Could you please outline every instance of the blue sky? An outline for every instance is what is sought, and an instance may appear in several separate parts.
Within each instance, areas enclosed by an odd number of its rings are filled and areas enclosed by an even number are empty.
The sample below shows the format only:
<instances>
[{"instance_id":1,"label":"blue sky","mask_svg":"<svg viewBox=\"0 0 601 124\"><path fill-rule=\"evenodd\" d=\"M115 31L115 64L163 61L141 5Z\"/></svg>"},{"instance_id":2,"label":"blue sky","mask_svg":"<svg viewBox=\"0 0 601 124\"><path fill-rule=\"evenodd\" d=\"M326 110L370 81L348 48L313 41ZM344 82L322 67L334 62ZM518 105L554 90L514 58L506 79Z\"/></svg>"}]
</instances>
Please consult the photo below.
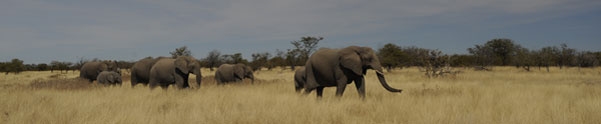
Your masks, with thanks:
<instances>
[{"instance_id":1,"label":"blue sky","mask_svg":"<svg viewBox=\"0 0 601 124\"><path fill-rule=\"evenodd\" d=\"M80 57L132 61L148 56L169 56L169 52L180 46L188 46L196 58L203 58L210 50L219 50L224 54L241 53L248 59L251 53L262 52L273 52L277 49L284 50L291 48L290 41L297 40L304 36L321 36L325 38L319 45L320 47L339 48L352 45L367 46L377 49L387 43L393 43L403 46L414 46L432 49L438 49L446 53L467 53L466 49L494 38L509 38L525 47L533 49L565 43L570 47L582 50L601 51L601 1L597 0L421 0L417 1L397 0L215 0L211 1L181 0L32 0L1 0L0 5L0 61L9 61L13 58L19 58L28 63L47 63L53 60L66 61L77 61Z\"/></svg>"}]
</instances>

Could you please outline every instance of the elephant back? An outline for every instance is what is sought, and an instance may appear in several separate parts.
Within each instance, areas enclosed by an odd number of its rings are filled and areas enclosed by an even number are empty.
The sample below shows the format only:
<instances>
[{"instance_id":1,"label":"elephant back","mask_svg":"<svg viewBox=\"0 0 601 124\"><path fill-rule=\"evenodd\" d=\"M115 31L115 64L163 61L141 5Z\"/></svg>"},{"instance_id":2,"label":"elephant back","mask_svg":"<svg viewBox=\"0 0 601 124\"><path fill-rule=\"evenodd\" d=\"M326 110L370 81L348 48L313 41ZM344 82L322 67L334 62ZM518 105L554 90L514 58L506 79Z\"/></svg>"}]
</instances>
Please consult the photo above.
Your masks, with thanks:
<instances>
[{"instance_id":1,"label":"elephant back","mask_svg":"<svg viewBox=\"0 0 601 124\"><path fill-rule=\"evenodd\" d=\"M133 65L132 66L131 71L132 69L132 77L136 76L136 78L138 78L141 80L147 81L149 77L151 68L160 58L154 58L156 59L150 58L146 58L140 60Z\"/></svg>"},{"instance_id":2,"label":"elephant back","mask_svg":"<svg viewBox=\"0 0 601 124\"><path fill-rule=\"evenodd\" d=\"M234 65L230 64L223 64L219 66L216 72L215 71L216 78L220 78L218 79L225 82L231 81L234 77Z\"/></svg>"},{"instance_id":3,"label":"elephant back","mask_svg":"<svg viewBox=\"0 0 601 124\"><path fill-rule=\"evenodd\" d=\"M92 80L95 80L100 72L102 71L102 67L100 67L102 63L100 62L87 62L81 67L80 72L80 77Z\"/></svg>"}]
</instances>

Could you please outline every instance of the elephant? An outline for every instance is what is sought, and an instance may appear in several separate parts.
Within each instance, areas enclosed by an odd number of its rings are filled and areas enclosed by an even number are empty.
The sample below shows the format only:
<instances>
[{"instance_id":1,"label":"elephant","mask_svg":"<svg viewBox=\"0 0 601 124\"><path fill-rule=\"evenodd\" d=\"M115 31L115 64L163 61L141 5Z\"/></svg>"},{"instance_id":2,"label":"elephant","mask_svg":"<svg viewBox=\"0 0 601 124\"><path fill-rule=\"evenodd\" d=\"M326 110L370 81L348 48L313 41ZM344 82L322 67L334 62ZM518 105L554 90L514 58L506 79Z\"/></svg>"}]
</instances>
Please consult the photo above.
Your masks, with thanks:
<instances>
[{"instance_id":1,"label":"elephant","mask_svg":"<svg viewBox=\"0 0 601 124\"><path fill-rule=\"evenodd\" d=\"M114 85L118 84L121 85L122 83L121 75L120 72L108 71L102 71L97 77L98 82L99 84L110 85Z\"/></svg>"},{"instance_id":2,"label":"elephant","mask_svg":"<svg viewBox=\"0 0 601 124\"><path fill-rule=\"evenodd\" d=\"M383 74L382 67L378 58L373 50L368 47L351 46L341 49L334 49L324 48L320 49L310 56L306 63L305 70L306 78L306 82L304 86L305 90L304 95L308 94L315 89L317 93L317 97L321 97L325 87L336 87L336 96L341 97L347 85L354 81L360 97L365 99L365 80L364 76L369 68L376 71L377 76L382 86L387 90L391 92L402 92L402 90L393 88L388 85Z\"/></svg>"},{"instance_id":3,"label":"elephant","mask_svg":"<svg viewBox=\"0 0 601 124\"><path fill-rule=\"evenodd\" d=\"M215 74L215 80L216 80L218 84L223 84L229 82L237 82L241 81L245 78L247 78L251 79L251 83L255 82L254 81L254 78L253 71L250 67L243 64L221 64Z\"/></svg>"},{"instance_id":4,"label":"elephant","mask_svg":"<svg viewBox=\"0 0 601 124\"><path fill-rule=\"evenodd\" d=\"M158 60L168 58L166 57L159 57L157 58L147 57L136 62L131 68L131 83L132 87L133 87L139 83L140 83L144 85L148 85L149 81L150 73L150 71L152 67Z\"/></svg>"},{"instance_id":5,"label":"elephant","mask_svg":"<svg viewBox=\"0 0 601 124\"><path fill-rule=\"evenodd\" d=\"M300 92L304 86L304 85L306 82L305 68L304 67L297 69L294 76L295 88L296 92Z\"/></svg>"},{"instance_id":6,"label":"elephant","mask_svg":"<svg viewBox=\"0 0 601 124\"><path fill-rule=\"evenodd\" d=\"M98 62L87 62L81 67L80 72L80 78L83 78L88 80L91 82L92 82L97 79L98 74L102 72L103 71L115 71L115 72L119 71L119 69L115 61L100 61Z\"/></svg>"},{"instance_id":7,"label":"elephant","mask_svg":"<svg viewBox=\"0 0 601 124\"><path fill-rule=\"evenodd\" d=\"M160 59L152 66L150 70L149 85L151 89L155 88L156 86L160 86L165 90L170 84L174 84L180 89L189 87L188 81L189 73L192 73L196 75L196 82L200 88L202 75L200 69L201 67L198 61L194 57L188 56L181 56L174 59L168 58L170 59Z\"/></svg>"}]
</instances>

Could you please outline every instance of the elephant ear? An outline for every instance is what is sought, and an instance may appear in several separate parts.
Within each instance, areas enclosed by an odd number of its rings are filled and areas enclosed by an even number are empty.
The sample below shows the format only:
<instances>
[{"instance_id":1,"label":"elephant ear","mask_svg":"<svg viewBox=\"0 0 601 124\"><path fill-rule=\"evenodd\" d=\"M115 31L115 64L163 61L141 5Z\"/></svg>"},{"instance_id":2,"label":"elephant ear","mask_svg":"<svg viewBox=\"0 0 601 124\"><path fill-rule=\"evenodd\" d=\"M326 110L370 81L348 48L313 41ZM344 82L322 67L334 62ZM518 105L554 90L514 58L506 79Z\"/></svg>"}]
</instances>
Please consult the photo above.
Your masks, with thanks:
<instances>
[{"instance_id":1,"label":"elephant ear","mask_svg":"<svg viewBox=\"0 0 601 124\"><path fill-rule=\"evenodd\" d=\"M99 74L103 71L108 71L108 65L105 63L100 63L98 70L99 69L98 71L97 69L97 74Z\"/></svg>"},{"instance_id":2,"label":"elephant ear","mask_svg":"<svg viewBox=\"0 0 601 124\"><path fill-rule=\"evenodd\" d=\"M115 76L114 78L113 74L107 74L107 76L108 82L112 82L111 83L115 81Z\"/></svg>"},{"instance_id":3,"label":"elephant ear","mask_svg":"<svg viewBox=\"0 0 601 124\"><path fill-rule=\"evenodd\" d=\"M360 56L354 49L350 48L346 48L339 51L340 61L340 63L343 67L353 71L354 73L358 75L362 75L363 74L362 70L363 71L362 67L361 58Z\"/></svg>"},{"instance_id":4,"label":"elephant ear","mask_svg":"<svg viewBox=\"0 0 601 124\"><path fill-rule=\"evenodd\" d=\"M246 67L239 65L235 65L234 68L234 75L242 79L244 76L245 70L244 68Z\"/></svg>"},{"instance_id":5,"label":"elephant ear","mask_svg":"<svg viewBox=\"0 0 601 124\"><path fill-rule=\"evenodd\" d=\"M188 68L187 67L188 63L184 57L179 57L175 60L174 64L177 69L186 74L190 73L189 72Z\"/></svg>"},{"instance_id":6,"label":"elephant ear","mask_svg":"<svg viewBox=\"0 0 601 124\"><path fill-rule=\"evenodd\" d=\"M121 81L121 77L120 73L114 73L114 81L116 82L120 82Z\"/></svg>"}]
</instances>

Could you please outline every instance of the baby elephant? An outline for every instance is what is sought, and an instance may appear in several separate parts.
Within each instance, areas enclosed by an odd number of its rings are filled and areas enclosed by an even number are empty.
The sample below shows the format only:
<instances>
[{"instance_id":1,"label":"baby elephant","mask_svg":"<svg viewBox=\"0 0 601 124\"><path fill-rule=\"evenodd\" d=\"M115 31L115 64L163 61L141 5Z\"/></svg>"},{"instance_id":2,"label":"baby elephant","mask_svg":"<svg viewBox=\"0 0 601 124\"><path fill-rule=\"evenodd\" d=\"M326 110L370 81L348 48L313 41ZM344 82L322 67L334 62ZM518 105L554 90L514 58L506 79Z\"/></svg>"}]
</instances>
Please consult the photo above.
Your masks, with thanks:
<instances>
[{"instance_id":1,"label":"baby elephant","mask_svg":"<svg viewBox=\"0 0 601 124\"><path fill-rule=\"evenodd\" d=\"M254 81L254 78L253 71L250 67L243 64L222 64L215 73L215 79L217 82L217 84L223 84L229 82L239 82L243 80L244 78L248 78L251 79L251 83L255 82Z\"/></svg>"},{"instance_id":2,"label":"baby elephant","mask_svg":"<svg viewBox=\"0 0 601 124\"><path fill-rule=\"evenodd\" d=\"M102 71L97 77L98 82L99 84L110 85L114 85L118 84L121 85L122 83L122 81L121 76L119 72L111 71Z\"/></svg>"},{"instance_id":3,"label":"baby elephant","mask_svg":"<svg viewBox=\"0 0 601 124\"><path fill-rule=\"evenodd\" d=\"M305 82L306 84L306 79L305 68L303 67L297 70L296 71L294 76L295 88L296 92L300 92L304 87Z\"/></svg>"}]
</instances>

